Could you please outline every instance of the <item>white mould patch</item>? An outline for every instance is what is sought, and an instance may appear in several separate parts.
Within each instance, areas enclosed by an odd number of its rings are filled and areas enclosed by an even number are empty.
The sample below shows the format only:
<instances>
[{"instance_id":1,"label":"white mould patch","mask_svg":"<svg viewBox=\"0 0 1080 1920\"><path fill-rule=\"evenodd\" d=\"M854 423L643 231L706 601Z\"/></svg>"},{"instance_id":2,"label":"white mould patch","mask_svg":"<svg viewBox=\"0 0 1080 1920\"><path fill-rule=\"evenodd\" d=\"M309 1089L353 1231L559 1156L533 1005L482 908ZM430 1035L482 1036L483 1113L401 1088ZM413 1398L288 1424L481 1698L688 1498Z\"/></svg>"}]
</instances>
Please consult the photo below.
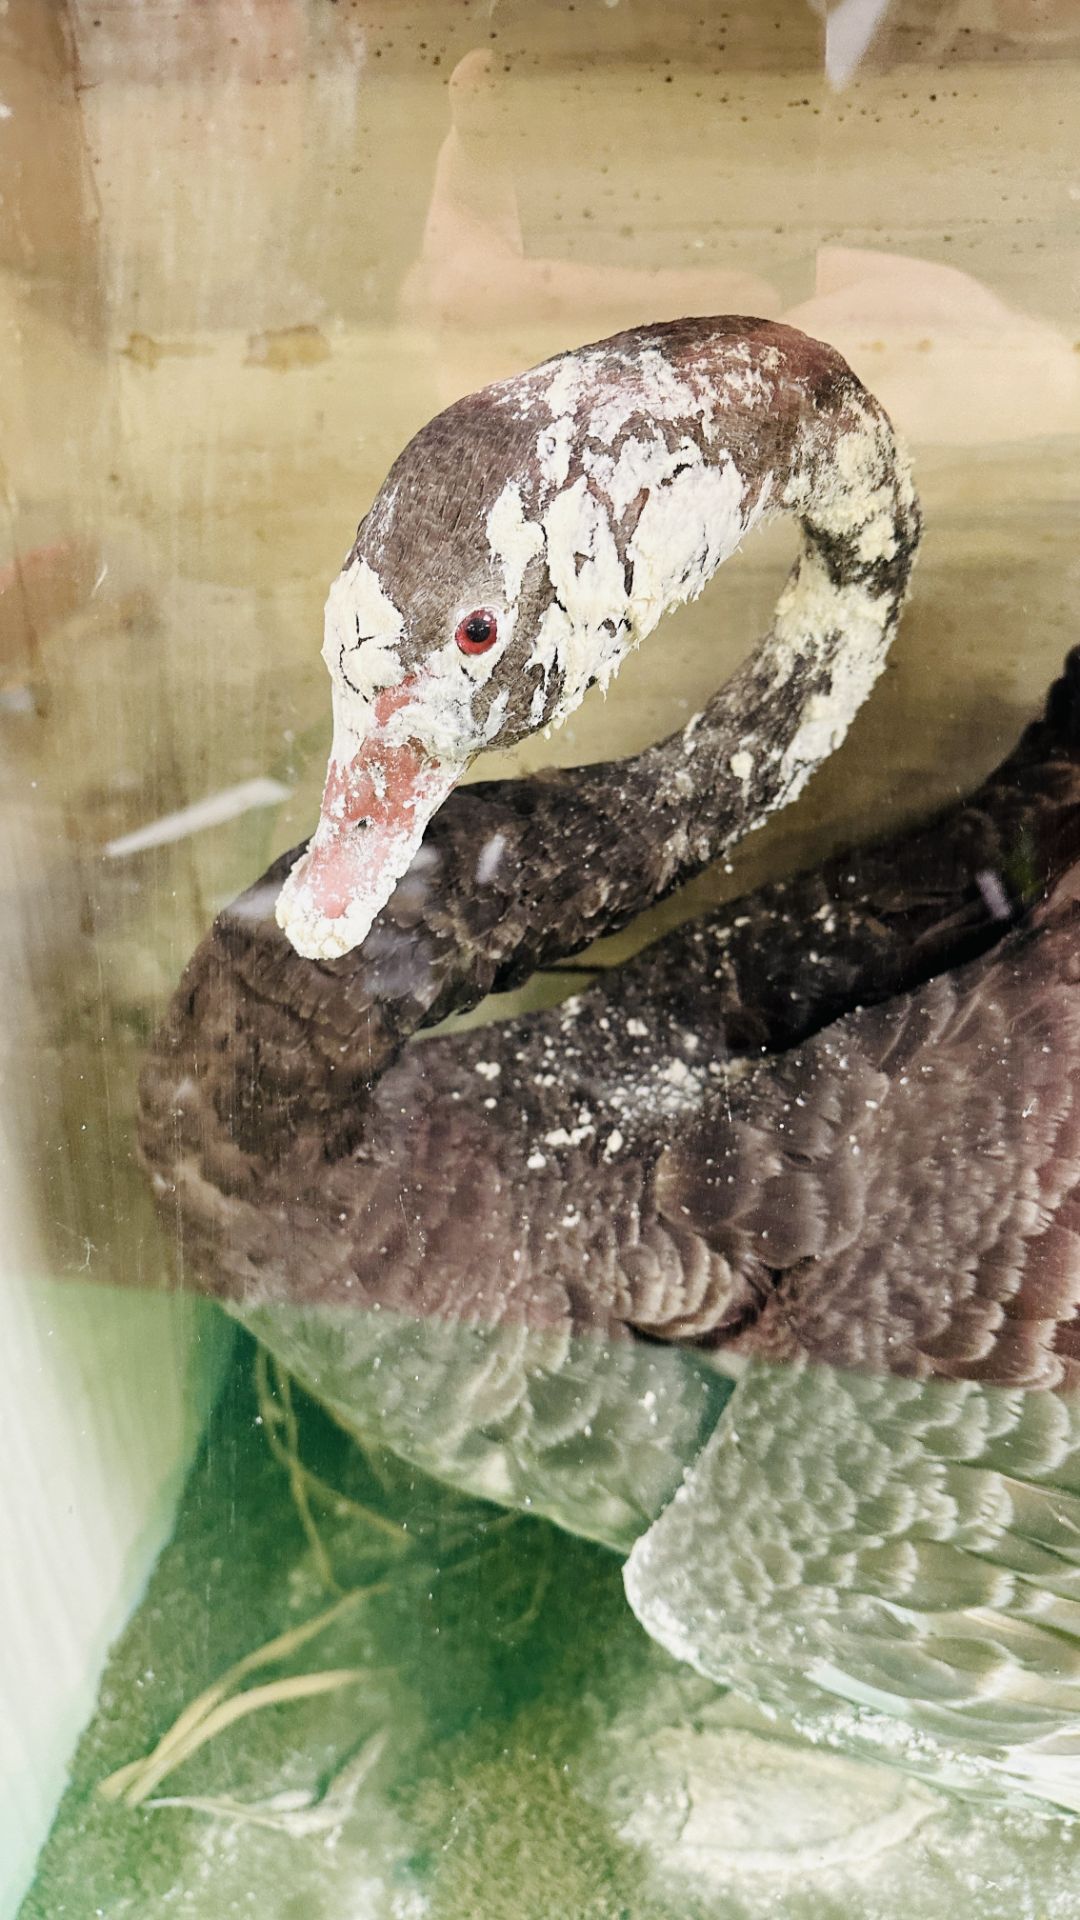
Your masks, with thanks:
<instances>
[{"instance_id":1,"label":"white mould patch","mask_svg":"<svg viewBox=\"0 0 1080 1920\"><path fill-rule=\"evenodd\" d=\"M509 608L516 609L526 568L543 546L543 532L539 525L525 516L520 488L514 481L507 481L486 518L485 528L490 552L502 569L505 595Z\"/></svg>"},{"instance_id":2,"label":"white mould patch","mask_svg":"<svg viewBox=\"0 0 1080 1920\"><path fill-rule=\"evenodd\" d=\"M379 576L366 560L355 557L331 584L325 607L323 657L334 681L344 671L352 688L362 697L369 698L382 689L399 683L404 673L397 647L404 625L403 614L384 590Z\"/></svg>"},{"instance_id":3,"label":"white mould patch","mask_svg":"<svg viewBox=\"0 0 1080 1920\"><path fill-rule=\"evenodd\" d=\"M510 693L507 687L497 693L491 703L484 725L484 736L487 741L493 740L501 729L509 702Z\"/></svg>"},{"instance_id":4,"label":"white mould patch","mask_svg":"<svg viewBox=\"0 0 1080 1920\"><path fill-rule=\"evenodd\" d=\"M555 371L548 382L545 397L550 414L554 417L573 414L580 402L590 360L595 359L594 355L567 355L557 363Z\"/></svg>"},{"instance_id":5,"label":"white mould patch","mask_svg":"<svg viewBox=\"0 0 1080 1920\"><path fill-rule=\"evenodd\" d=\"M633 605L639 632L650 631L668 607L697 596L716 567L736 549L747 527L741 510L746 487L733 461L718 467L689 467L649 494L628 548L633 567Z\"/></svg>"},{"instance_id":6,"label":"white mould patch","mask_svg":"<svg viewBox=\"0 0 1080 1920\"><path fill-rule=\"evenodd\" d=\"M546 713L546 687L556 669L563 677L555 720L563 720L578 704L593 681L605 688L630 648L651 631L667 608L696 595L767 507L770 487L767 480L749 511L744 511L745 483L730 458L718 466L707 466L698 445L686 436L672 449L658 435L648 439L631 435L616 458L594 451L585 453L586 473L554 493L538 524L526 520L518 488L507 485L488 520L489 544L504 568L508 598L517 595L526 564L543 542L555 599L540 618L531 657L545 675L533 696L530 720L539 725ZM633 568L630 595L615 536L615 521L643 491L647 497L628 549ZM667 406L674 409L677 391L684 412L695 396L676 380L663 390Z\"/></svg>"},{"instance_id":7,"label":"white mould patch","mask_svg":"<svg viewBox=\"0 0 1080 1920\"><path fill-rule=\"evenodd\" d=\"M609 514L590 491L583 475L556 495L544 516L543 525L547 543L548 570L555 592L573 622L581 626L593 626L616 616L626 599L623 574Z\"/></svg>"},{"instance_id":8,"label":"white mould patch","mask_svg":"<svg viewBox=\"0 0 1080 1920\"><path fill-rule=\"evenodd\" d=\"M632 434L623 443L616 458L604 453L587 455L585 461L586 468L607 494L620 518L631 503L641 492L655 489L667 481L680 468L703 465L703 455L698 445L690 438L683 438L674 449L669 449L661 436L655 435L645 439Z\"/></svg>"},{"instance_id":9,"label":"white mould patch","mask_svg":"<svg viewBox=\"0 0 1080 1920\"><path fill-rule=\"evenodd\" d=\"M700 419L708 435L712 431L714 397L711 380L698 367L679 373L656 347L644 349L633 366L617 362L615 369L605 368L606 378L588 419L589 436L609 446L636 413L658 420Z\"/></svg>"},{"instance_id":10,"label":"white mould patch","mask_svg":"<svg viewBox=\"0 0 1080 1920\"><path fill-rule=\"evenodd\" d=\"M494 880L507 845L506 835L502 831L498 831L482 845L476 868L476 880L479 885L489 885Z\"/></svg>"},{"instance_id":11,"label":"white mould patch","mask_svg":"<svg viewBox=\"0 0 1080 1920\"><path fill-rule=\"evenodd\" d=\"M896 606L890 596L875 596L857 583L838 588L830 579L824 562L817 554L807 553L778 603L774 634L791 657L817 653L825 636L842 636L842 644L834 646L830 692L811 696L781 760L782 801L794 799L816 767L840 745L856 712L866 699L884 664Z\"/></svg>"},{"instance_id":12,"label":"white mould patch","mask_svg":"<svg viewBox=\"0 0 1080 1920\"><path fill-rule=\"evenodd\" d=\"M570 1128L560 1126L551 1130L544 1135L544 1144L550 1147L575 1147L582 1144L595 1133L595 1126L589 1121Z\"/></svg>"},{"instance_id":13,"label":"white mould patch","mask_svg":"<svg viewBox=\"0 0 1080 1920\"><path fill-rule=\"evenodd\" d=\"M626 619L627 599L622 567L609 514L582 477L556 494L544 516L548 569L556 598L541 620L533 656L548 676L557 665L564 674L557 718L563 717L579 703L592 679L602 672L613 654L621 652L618 623Z\"/></svg>"},{"instance_id":14,"label":"white mould patch","mask_svg":"<svg viewBox=\"0 0 1080 1920\"><path fill-rule=\"evenodd\" d=\"M454 647L430 655L406 706L394 712L380 731L388 746L395 747L417 741L433 759L444 764L457 763L459 774L476 748L476 728L472 704L476 683L489 677L496 663L493 655L479 656L466 667L464 657ZM485 671L479 673L468 670L477 666Z\"/></svg>"},{"instance_id":15,"label":"white mould patch","mask_svg":"<svg viewBox=\"0 0 1080 1920\"><path fill-rule=\"evenodd\" d=\"M567 414L558 419L554 424L543 429L538 438L536 446L537 460L544 479L553 487L561 487L568 477L571 445L574 434L575 421L572 415Z\"/></svg>"},{"instance_id":16,"label":"white mould patch","mask_svg":"<svg viewBox=\"0 0 1080 1920\"><path fill-rule=\"evenodd\" d=\"M852 406L853 426L830 441L825 462L810 462L818 470L813 473L813 515L815 524L836 538L855 539L857 556L866 564L893 557L896 550L897 509L910 515L916 503L909 462L882 420L863 406ZM785 503L798 509L804 505L812 481L809 467L798 469L785 491Z\"/></svg>"}]
</instances>

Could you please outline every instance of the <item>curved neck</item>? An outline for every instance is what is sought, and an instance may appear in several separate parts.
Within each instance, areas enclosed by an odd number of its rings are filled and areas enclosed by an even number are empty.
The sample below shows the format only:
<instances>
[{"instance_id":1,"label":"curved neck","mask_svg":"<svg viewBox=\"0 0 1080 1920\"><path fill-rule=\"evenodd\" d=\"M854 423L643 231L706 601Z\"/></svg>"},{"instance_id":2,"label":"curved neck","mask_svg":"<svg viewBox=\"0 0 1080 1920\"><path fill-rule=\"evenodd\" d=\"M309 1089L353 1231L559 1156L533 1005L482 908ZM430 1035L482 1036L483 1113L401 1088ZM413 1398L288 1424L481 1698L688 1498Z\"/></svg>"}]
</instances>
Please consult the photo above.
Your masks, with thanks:
<instances>
[{"instance_id":1,"label":"curved neck","mask_svg":"<svg viewBox=\"0 0 1080 1920\"><path fill-rule=\"evenodd\" d=\"M487 746L508 746L571 714L591 686L608 684L628 654L674 606L694 597L763 516L790 512L803 524L804 555L778 607L772 631L728 700L745 700L745 725L728 725L734 776L729 840L798 792L812 768L836 746L884 662L918 538L918 515L907 467L883 412L832 348L777 323L725 317L647 326L576 351L464 399L421 429L399 457L361 527L351 558L328 598L325 653L335 688L335 733L318 831L282 887L278 917L301 954L323 960L360 946L420 846L426 827L469 762ZM498 607L489 622L500 649L474 677L444 630L448 600L465 582L476 607Z\"/></svg>"},{"instance_id":2,"label":"curved neck","mask_svg":"<svg viewBox=\"0 0 1080 1920\"><path fill-rule=\"evenodd\" d=\"M641 328L572 352L488 391L487 408L519 415L513 473L485 521L492 554L503 566L508 602L527 604L538 628L528 666L544 668L543 699L532 678L508 691L507 719L516 737L569 713L596 680L606 685L630 649L653 631L668 610L695 596L760 521L789 513L802 525L803 550L769 631L735 692L752 696L739 757L753 813L793 799L812 768L833 749L879 673L904 597L921 527L908 462L881 407L832 348L782 324L731 317L681 321ZM481 394L446 416L455 444ZM745 831L745 805L734 830Z\"/></svg>"},{"instance_id":3,"label":"curved neck","mask_svg":"<svg viewBox=\"0 0 1080 1920\"><path fill-rule=\"evenodd\" d=\"M695 873L799 791L815 766L835 748L880 669L900 612L920 529L909 473L885 416L836 354L789 329L744 321L759 361L738 377L761 377L778 402L762 427L760 395L745 407L740 469L752 477L760 511L790 510L801 522L804 548L778 604L772 627L748 661L688 726L630 760L457 791L432 821L419 853L361 947L333 962L301 960L274 922L275 896L299 849L284 858L221 917L190 963L144 1077L144 1131L169 1127L182 1146L185 1121L174 1100L177 1077L197 1079L209 1060L219 1078L220 1158L214 1178L243 1181L250 1160L281 1148L299 1112L324 1118L328 1147L357 1136L367 1093L413 1032L618 928Z\"/></svg>"},{"instance_id":4,"label":"curved neck","mask_svg":"<svg viewBox=\"0 0 1080 1920\"><path fill-rule=\"evenodd\" d=\"M832 350L783 328L767 330L784 341L760 350L776 383L769 402L788 426L777 440L762 436L776 468L751 472L747 487L759 485L761 514L792 513L800 524L801 551L775 609L770 629L744 663L684 730L681 755L674 737L626 764L651 783L656 803L683 813L684 832L669 847L673 883L721 853L799 795L814 770L837 749L882 669L900 617L921 533L921 519L908 462L882 409ZM696 800L684 810L677 803L689 777Z\"/></svg>"}]
</instances>

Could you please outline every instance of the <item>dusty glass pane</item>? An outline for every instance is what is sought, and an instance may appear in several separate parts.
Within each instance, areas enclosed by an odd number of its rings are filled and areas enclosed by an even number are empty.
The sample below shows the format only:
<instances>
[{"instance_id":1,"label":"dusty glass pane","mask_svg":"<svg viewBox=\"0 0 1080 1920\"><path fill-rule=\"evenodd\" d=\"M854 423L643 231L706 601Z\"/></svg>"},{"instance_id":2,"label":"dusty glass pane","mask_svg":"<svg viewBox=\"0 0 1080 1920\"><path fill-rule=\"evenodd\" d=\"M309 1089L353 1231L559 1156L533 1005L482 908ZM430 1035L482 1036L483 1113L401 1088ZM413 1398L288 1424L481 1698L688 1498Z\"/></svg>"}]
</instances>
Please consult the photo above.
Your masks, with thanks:
<instances>
[{"instance_id":1,"label":"dusty glass pane","mask_svg":"<svg viewBox=\"0 0 1080 1920\"><path fill-rule=\"evenodd\" d=\"M1050 0L849 0L757 6L216 0L199 7L11 0L0 21L4 529L0 592L3 1315L10 1441L3 1500L0 1912L77 1916L183 1912L605 1915L941 1912L1068 1914L1075 1875L1075 1313L1069 873L1076 854L1074 693L1058 694L1048 729L965 816L763 901L754 889L953 807L1011 753L1074 643L1079 390L1075 14ZM765 633L797 546L790 515L758 532L564 721L477 759L431 830L442 860L365 949L365 1020L310 961L266 993L262 936L284 868L210 957L200 1000L173 996L215 916L314 829L331 738L321 610L361 519L410 436L461 395L618 330L690 315L760 315L830 343L883 406L910 451L926 528L910 598L881 679L805 791L741 842L715 799L704 870L622 928L605 888L645 904L674 815L644 807L640 840L583 841L626 775L587 775L523 799L467 785L622 759L686 727ZM587 1252L639 1300L656 1274L626 1234L645 1187L603 1187L609 1169L676 1150L707 1097L705 1147L666 1189L710 1249L719 1217L712 1162L729 1153L744 1217L775 1172L750 1149L803 1084L783 1059L836 1017L927 983L959 1006L948 1093L885 1125L867 1057L896 1105L896 1046L864 1037L832 1067L844 1141L879 1155L861 1198L843 1350L738 1347L755 1314L680 1319L594 1314ZM913 1299L945 1287L950 1309L918 1358L870 1349L881 1276L901 1268ZM564 890L531 895L536 936L446 983L423 940L494 952L541 857ZM596 1099L613 1008L633 1022L641 1138ZM691 941L623 976L599 972L713 908L742 1010ZM1026 1276L972 1358L965 1315L983 1254ZM537 1293L576 1260L567 1315L512 1310L520 1222L531 1223ZM789 1188L761 1201L777 1271L821 1252ZM807 1223L837 1200L841 1135L793 1148L815 1163ZM514 1161L512 1119L529 1070L537 1115L574 1093ZM440 1266L436 1188L473 1236L468 1259ZM456 439L462 481L485 494L487 441ZM274 1155L296 1137L316 1143L297 1187ZM489 925L479 907L506 836L512 857ZM356 1156L379 1176L361 1202L338 1186ZM952 977L1003 941L1008 975ZM374 1146L364 1103L377 1064L385 1102ZM598 943L558 937L568 901ZM992 1035L964 1008L1000 1009Z\"/></svg>"}]
</instances>

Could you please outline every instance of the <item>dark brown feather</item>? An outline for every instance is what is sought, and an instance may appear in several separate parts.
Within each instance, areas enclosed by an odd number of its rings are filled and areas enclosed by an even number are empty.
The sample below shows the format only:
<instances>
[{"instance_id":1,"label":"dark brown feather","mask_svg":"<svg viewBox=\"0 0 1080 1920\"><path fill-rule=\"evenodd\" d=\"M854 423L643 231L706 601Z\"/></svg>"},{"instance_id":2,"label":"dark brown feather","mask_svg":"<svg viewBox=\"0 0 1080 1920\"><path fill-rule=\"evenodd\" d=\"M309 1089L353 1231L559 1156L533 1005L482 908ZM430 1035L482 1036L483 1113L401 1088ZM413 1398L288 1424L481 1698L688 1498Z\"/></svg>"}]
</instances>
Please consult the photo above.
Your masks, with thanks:
<instances>
[{"instance_id":1,"label":"dark brown feather","mask_svg":"<svg viewBox=\"0 0 1080 1920\"><path fill-rule=\"evenodd\" d=\"M561 1009L402 1049L414 1031L617 926L671 882L661 846L703 805L699 790L654 801L662 747L626 764L460 792L435 820L419 862L359 952L327 965L298 960L271 920L284 860L218 922L190 964L142 1078L142 1148L166 1210L179 1224L189 1278L232 1297L392 1304L406 1311L715 1343L778 1357L805 1353L849 1366L1023 1384L1080 1383L1080 1103L1079 1099L1080 665L1073 655L1040 720L973 799L915 831L771 887L674 934ZM993 872L1015 901L1016 925L994 919L978 877ZM475 880L478 856L499 835L501 854L483 888ZM697 777L710 778L707 724Z\"/></svg>"}]
</instances>

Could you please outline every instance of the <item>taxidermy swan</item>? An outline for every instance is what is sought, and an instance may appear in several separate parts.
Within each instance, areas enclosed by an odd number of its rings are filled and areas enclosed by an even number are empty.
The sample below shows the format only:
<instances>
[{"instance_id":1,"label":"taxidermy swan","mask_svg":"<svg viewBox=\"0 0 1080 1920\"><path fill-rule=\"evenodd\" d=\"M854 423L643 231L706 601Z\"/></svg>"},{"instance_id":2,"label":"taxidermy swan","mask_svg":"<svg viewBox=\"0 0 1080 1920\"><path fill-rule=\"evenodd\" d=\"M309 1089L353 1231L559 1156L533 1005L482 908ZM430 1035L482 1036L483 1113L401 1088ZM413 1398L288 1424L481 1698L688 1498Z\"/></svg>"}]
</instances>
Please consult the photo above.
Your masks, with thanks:
<instances>
[{"instance_id":1,"label":"taxidermy swan","mask_svg":"<svg viewBox=\"0 0 1080 1920\"><path fill-rule=\"evenodd\" d=\"M751 528L777 510L798 516L805 543L768 637L710 714L713 830L681 855L697 866L799 792L810 772L838 743L881 668L898 616L919 531L912 482L884 414L833 351L782 325L724 319L649 326L568 355L462 400L419 432L393 466L329 595L323 653L333 681L334 737L319 829L282 889L278 918L300 953L327 959L359 945L419 847L425 826L478 751L511 744L570 713L593 684L607 685L623 659L669 608L695 595ZM668 779L678 781L705 744L692 735L666 758Z\"/></svg>"},{"instance_id":2,"label":"taxidermy swan","mask_svg":"<svg viewBox=\"0 0 1080 1920\"><path fill-rule=\"evenodd\" d=\"M325 653L334 685L334 739L318 832L222 915L190 963L143 1075L142 1150L194 1280L219 1294L348 1424L436 1473L632 1551L627 1589L650 1630L699 1667L823 1725L793 1681L915 1722L921 1736L1071 1804L1077 1793L1060 1730L1077 1705L1080 1433L1069 1392L1080 1382L1080 947L1080 671L1073 661L1040 720L978 794L924 828L758 893L675 933L559 1008L404 1049L409 1035L624 923L793 796L840 737L880 669L903 599L919 526L910 480L882 412L833 352L781 326L728 319L642 328L465 399L418 434L389 474L328 603ZM767 638L700 716L669 740L623 762L452 791L474 754L559 719L678 601L694 593L758 518L783 507L801 519L805 546ZM680 1529L678 1578L658 1543ZM868 1466L865 1486L844 1482L852 1459ZM800 1643L800 1606L823 1627Z\"/></svg>"}]
</instances>

